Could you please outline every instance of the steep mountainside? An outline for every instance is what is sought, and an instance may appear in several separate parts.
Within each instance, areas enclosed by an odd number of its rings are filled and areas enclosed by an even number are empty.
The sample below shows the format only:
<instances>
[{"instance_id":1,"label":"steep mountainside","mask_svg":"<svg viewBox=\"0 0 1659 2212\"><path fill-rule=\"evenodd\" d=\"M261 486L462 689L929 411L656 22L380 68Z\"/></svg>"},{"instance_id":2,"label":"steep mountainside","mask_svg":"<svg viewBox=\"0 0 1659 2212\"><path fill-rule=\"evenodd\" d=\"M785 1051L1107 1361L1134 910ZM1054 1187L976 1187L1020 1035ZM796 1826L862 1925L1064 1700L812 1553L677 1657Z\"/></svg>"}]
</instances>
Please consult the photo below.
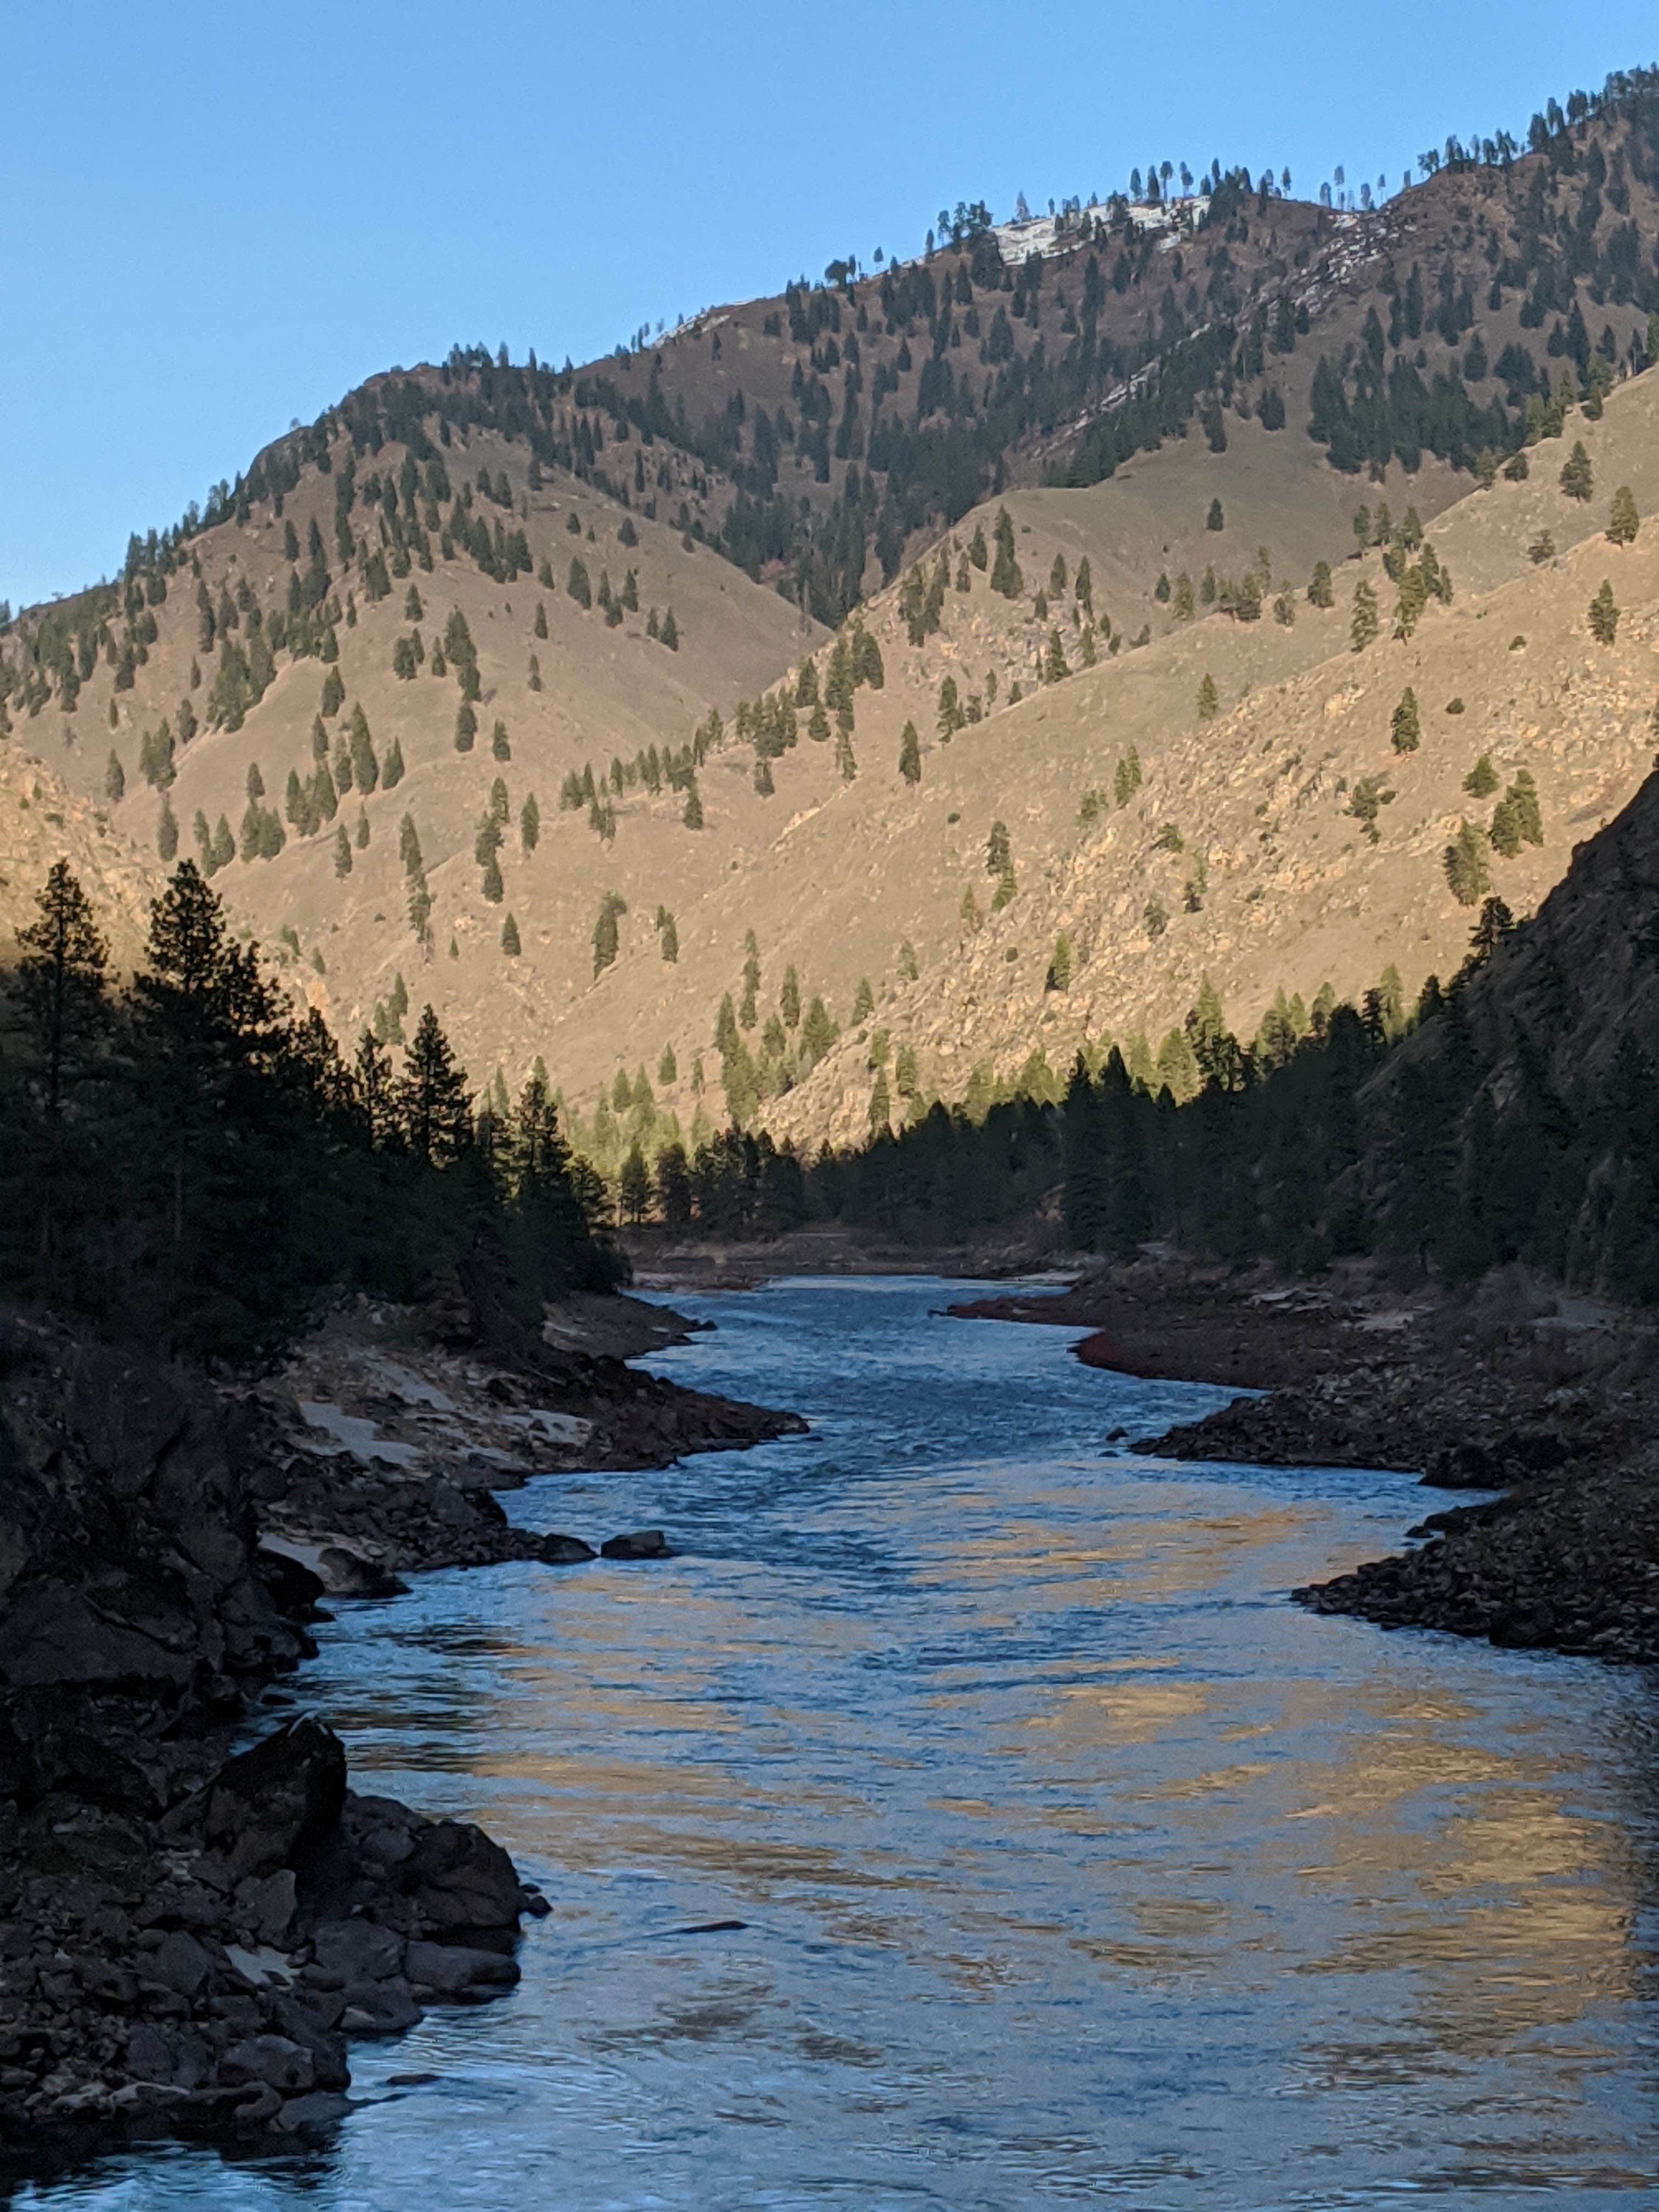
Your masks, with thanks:
<instances>
[{"instance_id":1,"label":"steep mountainside","mask_svg":"<svg viewBox=\"0 0 1659 2212\"><path fill-rule=\"evenodd\" d=\"M1246 1029L1274 1000L1455 966L1468 922L1443 865L1464 817L1484 827L1523 769L1534 780L1544 840L1480 863L1517 912L1559 878L1572 836L1627 799L1651 744L1652 533L1620 550L1601 539L1616 486L1657 503L1648 316L1659 304L1659 102L1644 83L1540 127L1538 151L1455 161L1382 210L1333 212L1235 174L1174 205L1082 209L1027 233L975 231L924 261L712 312L657 343L575 371L466 356L377 379L269 451L177 534L135 544L121 582L23 616L0 641L0 716L37 758L144 853L203 856L237 917L343 1036L432 1000L479 1082L544 1056L602 1159L619 1157L608 1096L648 1140L723 1120L729 1103L806 1143L854 1137L931 1095L959 1099L1116 1036L1146 1071L1206 971ZM1455 587L1395 640L1395 570L1422 576L1419 526ZM1605 574L1622 611L1613 645L1591 642L1585 611ZM1382 638L1351 650L1352 593L1362 576L1378 594ZM1417 697L1419 748L1396 755L1390 721L1407 684ZM1557 477L1582 438L1593 496L1569 498ZM1498 789L1463 789L1487 754ZM1012 867L985 865L999 823Z\"/></svg>"}]
</instances>

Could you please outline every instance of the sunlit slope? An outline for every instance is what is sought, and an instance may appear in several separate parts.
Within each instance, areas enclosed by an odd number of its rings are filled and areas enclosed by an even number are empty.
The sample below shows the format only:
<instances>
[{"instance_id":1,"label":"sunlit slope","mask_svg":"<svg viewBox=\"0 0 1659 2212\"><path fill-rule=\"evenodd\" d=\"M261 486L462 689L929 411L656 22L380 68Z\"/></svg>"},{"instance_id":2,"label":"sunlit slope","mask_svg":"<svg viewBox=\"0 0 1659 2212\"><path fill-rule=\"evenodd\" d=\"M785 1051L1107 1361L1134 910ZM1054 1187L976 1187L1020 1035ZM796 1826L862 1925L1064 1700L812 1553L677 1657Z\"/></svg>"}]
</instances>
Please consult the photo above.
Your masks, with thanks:
<instances>
[{"instance_id":1,"label":"sunlit slope","mask_svg":"<svg viewBox=\"0 0 1659 2212\"><path fill-rule=\"evenodd\" d=\"M1653 756L1659 548L1652 526L1623 550L1603 536L1612 489L1628 483L1642 507L1659 503L1658 388L1644 378L1615 393L1599 424L1571 418L1565 438L1533 449L1529 480L1468 495L1429 532L1455 582L1451 605L1431 605L1407 643L1388 635L1395 592L1375 555L1339 568L1331 611L1299 603L1294 628L1213 618L1182 628L924 749L921 785L913 792L890 772L850 787L789 834L769 866L823 928L785 927L767 945L763 1001L790 960L816 979L830 948L876 988L877 1010L807 1080L766 1108L769 1120L803 1138L854 1135L867 1124L874 1030L916 1051L921 1090L961 1097L976 1066L1007 1079L1038 1045L1056 1070L1084 1041L1159 1039L1187 1011L1206 970L1241 1030L1252 1030L1280 987L1310 1004L1322 984L1356 995L1394 964L1408 994L1460 963L1474 915L1450 890L1444 855L1465 820L1484 829L1521 769L1536 781L1545 842L1486 857L1492 886L1518 915L1531 909L1565 871L1573 847L1626 804ZM859 711L864 757L896 743L904 682L890 675L888 695ZM1352 592L1362 577L1377 591L1384 634L1364 653L1349 647ZM984 848L995 819L1008 829L1017 893L999 913ZM1595 496L1581 505L1559 492L1558 471L1581 437L1595 474ZM1591 639L1588 607L1605 577L1621 611L1613 646ZM1419 747L1395 752L1391 721L1407 685L1419 701ZM1125 806L1114 804L1114 774L1133 747L1144 779ZM1374 844L1352 807L1365 781L1378 792ZM1073 957L1068 989L1044 988L1061 934ZM1498 788L1479 797L1463 788L1481 756L1489 756ZM1198 690L1207 673L1219 695L1216 720L1199 720ZM898 946L909 937L921 970L915 984L901 980ZM756 878L749 911L787 910ZM1547 528L1559 550L1539 563L1528 553ZM1092 823L1078 819L1091 789L1106 795ZM976 931L960 918L966 890L983 917ZM792 757L779 775L779 794L793 807Z\"/></svg>"}]
</instances>

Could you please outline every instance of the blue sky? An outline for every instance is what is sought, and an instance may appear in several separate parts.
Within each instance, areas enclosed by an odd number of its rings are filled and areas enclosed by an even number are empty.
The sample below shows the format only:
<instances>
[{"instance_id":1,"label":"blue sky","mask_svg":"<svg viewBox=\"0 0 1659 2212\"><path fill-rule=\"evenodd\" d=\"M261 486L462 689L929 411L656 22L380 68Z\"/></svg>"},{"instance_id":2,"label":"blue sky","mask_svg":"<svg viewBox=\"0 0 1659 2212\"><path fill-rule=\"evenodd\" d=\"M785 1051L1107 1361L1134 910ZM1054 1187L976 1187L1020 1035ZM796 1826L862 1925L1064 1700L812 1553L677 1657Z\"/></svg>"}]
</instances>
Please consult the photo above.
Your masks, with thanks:
<instances>
[{"instance_id":1,"label":"blue sky","mask_svg":"<svg viewBox=\"0 0 1659 2212\"><path fill-rule=\"evenodd\" d=\"M375 369L441 356L455 339L587 358L657 319L767 291L843 253L913 252L939 205L983 197L1000 220L1014 201L1109 192L1151 160L1290 168L1298 193L1345 166L1349 179L1399 175L1425 146L1525 123L1547 98L1655 58L1652 9L1613 0L1593 12L1478 0L1412 20L1291 0L1272 14L1215 3L1037 12L967 0L927 9L848 0L816 11L732 4L537 7L510 0L391 7L296 0L283 8L71 3L13 10L5 33L6 127L0 134L0 289L9 327L0 362L0 595L16 605L88 582L119 564L129 529L165 526L295 419L308 420Z\"/></svg>"}]
</instances>

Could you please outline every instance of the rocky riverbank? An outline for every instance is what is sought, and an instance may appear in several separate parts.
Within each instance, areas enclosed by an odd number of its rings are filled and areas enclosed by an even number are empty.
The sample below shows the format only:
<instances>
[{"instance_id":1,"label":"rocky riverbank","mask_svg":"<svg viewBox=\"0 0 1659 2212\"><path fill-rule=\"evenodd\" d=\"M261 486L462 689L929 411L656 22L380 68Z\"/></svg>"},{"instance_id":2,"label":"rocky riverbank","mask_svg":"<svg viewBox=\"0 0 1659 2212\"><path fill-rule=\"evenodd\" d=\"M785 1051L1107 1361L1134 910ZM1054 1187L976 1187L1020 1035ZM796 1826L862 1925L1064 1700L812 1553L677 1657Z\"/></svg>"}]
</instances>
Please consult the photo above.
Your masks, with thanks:
<instances>
[{"instance_id":1,"label":"rocky riverbank","mask_svg":"<svg viewBox=\"0 0 1659 2212\"><path fill-rule=\"evenodd\" d=\"M43 2170L112 2138L179 2134L282 2140L331 2124L346 2108L348 2039L404 2030L428 2003L477 2001L512 1985L520 1916L547 1907L481 1830L350 1790L339 1741L310 1719L289 1721L241 1751L266 1686L304 1661L318 1600L395 1589L398 1571L529 1557L561 1565L592 1556L602 1536L538 1539L509 1527L494 1491L563 1469L665 1463L684 1451L744 1444L802 1425L796 1418L679 1389L623 1366L619 1353L655 1347L684 1324L634 1300L553 1313L546 1337L501 1346L453 1308L344 1308L265 1375L215 1380L89 1342L39 1313L0 1316L0 2173ZM649 1560L667 1548L655 1531L609 1542L610 1557Z\"/></svg>"},{"instance_id":2,"label":"rocky riverbank","mask_svg":"<svg viewBox=\"0 0 1659 2212\"><path fill-rule=\"evenodd\" d=\"M1651 1317L1576 1301L1507 1269L1470 1294L1449 1295L1358 1267L1317 1287L1188 1268L1171 1256L1091 1273L1061 1296L1009 1296L955 1310L990 1317L1062 1322L1093 1332L1075 1347L1080 1358L1129 1373L1225 1382L1261 1392L1134 1446L1151 1455L1269 1465L1372 1467L1419 1472L1429 1487L1503 1493L1431 1515L1413 1531L1415 1548L1294 1594L1314 1610L1629 1662L1659 1662L1659 1334Z\"/></svg>"}]
</instances>

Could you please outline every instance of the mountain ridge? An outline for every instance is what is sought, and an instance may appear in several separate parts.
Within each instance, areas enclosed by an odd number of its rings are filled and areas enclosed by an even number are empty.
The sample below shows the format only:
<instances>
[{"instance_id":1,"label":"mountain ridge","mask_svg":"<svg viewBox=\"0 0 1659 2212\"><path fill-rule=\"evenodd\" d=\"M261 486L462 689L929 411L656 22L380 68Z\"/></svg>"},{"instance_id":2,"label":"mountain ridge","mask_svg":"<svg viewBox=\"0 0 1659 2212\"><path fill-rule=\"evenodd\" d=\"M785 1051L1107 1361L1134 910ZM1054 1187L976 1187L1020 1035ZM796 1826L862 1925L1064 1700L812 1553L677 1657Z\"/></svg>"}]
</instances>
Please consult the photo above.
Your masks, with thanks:
<instances>
[{"instance_id":1,"label":"mountain ridge","mask_svg":"<svg viewBox=\"0 0 1659 2212\"><path fill-rule=\"evenodd\" d=\"M746 966L763 970L736 1103L806 1146L868 1130L878 1032L924 1062L912 1100L1007 1083L1041 1045L1051 1076L1079 1042L1162 1032L1228 948L1211 920L1255 835L1224 792L1268 711L1310 727L1327 786L1394 773L1377 717L1383 668L1435 687L1423 756L1482 728L1511 776L1560 738L1559 700L1524 702L1463 611L1470 591L1537 602L1554 669L1586 654L1620 732L1607 757L1542 775L1547 839L1495 871L1522 909L1554 879L1564 816L1618 801L1635 772L1645 597L1604 657L1582 641L1590 534L1617 480L1654 504L1631 409L1645 419L1649 264L1626 270L1620 223L1658 232L1659 107L1642 88L1620 107L1587 111L1508 166L1445 170L1381 211L1348 216L1227 178L1154 238L1109 209L1034 269L981 234L920 263L706 313L657 349L564 371L471 355L373 377L316 423L273 441L184 538L137 541L123 581L19 620L0 641L0 714L84 802L121 782L102 811L186 852L223 834L238 850L216 882L299 993L342 1030L400 1026L402 1004L432 997L481 1083L546 1059L578 1120L648 1068L650 1141L725 1119L714 1033L724 996L744 1015ZM1339 683L1348 599L1361 568L1389 604L1377 548L1353 562L1355 509L1383 506L1443 550L1459 592L1400 650L1386 636ZM1233 921L1260 950L1215 980L1245 1010L1317 990L1320 930L1307 917L1305 958L1257 912ZM758 703L832 680L835 637L874 641L882 681L861 683L817 745L793 697L793 742L757 734ZM1436 870L1455 794L1438 792L1433 822L1408 793L1377 817L1390 855L1413 805L1413 892L1442 963L1461 923ZM1397 441L1495 427L1503 400L1504 440L1537 474L1469 495L1452 463ZM816 1068L764 1039L788 969L843 1034ZM1092 346L1113 372L1085 412L1044 428L1041 405ZM1456 728L1436 716L1467 684L1450 638L1530 738L1492 726L1487 697ZM1493 365L1553 313L1550 346L1522 403ZM1016 898L992 916L982 844L1005 818L1014 844ZM1384 965L1354 934L1319 980L1356 993ZM341 789L341 750L361 708L377 787ZM1589 506L1563 498L1553 480L1581 433L1598 490ZM1017 422L960 508L950 471ZM988 556L1005 511L1021 580L1007 596ZM441 651L458 612L467 631L477 700ZM1102 799L1130 750L1145 781L1126 810ZM1531 568L1516 532L1547 527L1566 548ZM1228 334L1204 382L1197 301ZM1344 602L1325 611L1306 596L1322 562ZM1300 911L1313 889L1291 881L1255 901ZM1042 989L1063 937L1075 969L1065 989ZM1608 563L1650 587L1643 544ZM313 825L313 783L326 767L334 809ZM1219 697L1200 733L1192 702L1206 677ZM940 735L948 676L965 726ZM964 890L981 909L981 930L957 928ZM1181 321L1156 329L1159 278ZM1217 885L1184 911L1200 861ZM817 397L841 373L841 422ZM1322 742L1357 714L1364 738ZM910 725L919 787L901 770Z\"/></svg>"}]
</instances>

